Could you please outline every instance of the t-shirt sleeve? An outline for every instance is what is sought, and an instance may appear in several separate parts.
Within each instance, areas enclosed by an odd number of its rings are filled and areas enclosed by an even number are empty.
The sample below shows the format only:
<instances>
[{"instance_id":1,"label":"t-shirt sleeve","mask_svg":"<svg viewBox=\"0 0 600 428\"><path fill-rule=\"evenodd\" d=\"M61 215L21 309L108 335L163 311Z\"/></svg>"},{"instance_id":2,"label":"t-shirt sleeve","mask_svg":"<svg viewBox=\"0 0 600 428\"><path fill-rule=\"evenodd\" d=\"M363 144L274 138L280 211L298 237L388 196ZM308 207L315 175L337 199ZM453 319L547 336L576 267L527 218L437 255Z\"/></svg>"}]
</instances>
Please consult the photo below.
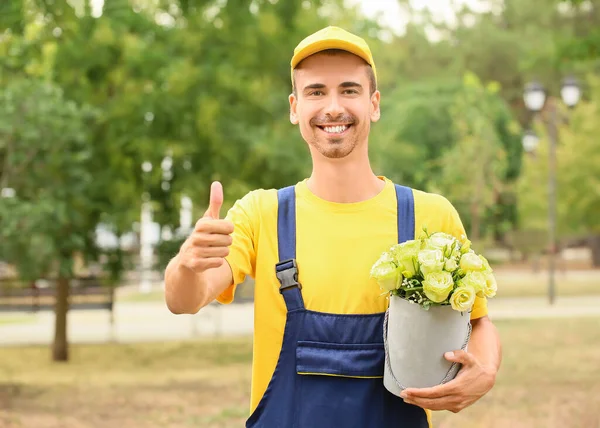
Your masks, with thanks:
<instances>
[{"instance_id":1,"label":"t-shirt sleeve","mask_svg":"<svg viewBox=\"0 0 600 428\"><path fill-rule=\"evenodd\" d=\"M216 299L219 303L228 304L233 302L237 285L243 282L247 276L254 277L256 262L256 250L255 243L256 219L258 218L256 196L255 192L251 192L236 202L226 215L226 219L232 222L234 226L234 231L232 234L232 243L229 254L225 259L231 268L233 277L233 283L222 293Z\"/></svg>"},{"instance_id":2,"label":"t-shirt sleeve","mask_svg":"<svg viewBox=\"0 0 600 428\"><path fill-rule=\"evenodd\" d=\"M444 199L448 207L447 212L447 217L444 226L445 232L461 240L467 235L462 222L458 213L454 206L446 199ZM471 314L471 320L483 317L488 314L487 299L476 296L476 297Z\"/></svg>"}]
</instances>

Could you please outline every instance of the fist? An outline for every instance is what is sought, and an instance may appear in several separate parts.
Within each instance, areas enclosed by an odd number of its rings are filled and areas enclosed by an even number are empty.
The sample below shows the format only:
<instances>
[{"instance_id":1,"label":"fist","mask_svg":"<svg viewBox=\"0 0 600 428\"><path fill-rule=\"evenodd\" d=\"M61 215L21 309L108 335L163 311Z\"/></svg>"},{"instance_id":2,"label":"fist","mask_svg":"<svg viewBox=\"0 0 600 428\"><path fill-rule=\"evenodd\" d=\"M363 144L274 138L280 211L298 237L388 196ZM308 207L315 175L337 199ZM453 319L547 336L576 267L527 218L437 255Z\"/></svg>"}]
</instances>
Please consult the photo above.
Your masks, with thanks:
<instances>
[{"instance_id":1,"label":"fist","mask_svg":"<svg viewBox=\"0 0 600 428\"><path fill-rule=\"evenodd\" d=\"M196 224L194 230L183 244L180 250L180 260L182 265L196 273L201 273L211 268L215 268L222 265L225 257L229 254L229 248L232 243L232 237L230 236L234 230L233 222L219 219L220 211L223 201L223 190L220 182L214 182L211 187L209 206L203 217Z\"/></svg>"}]
</instances>

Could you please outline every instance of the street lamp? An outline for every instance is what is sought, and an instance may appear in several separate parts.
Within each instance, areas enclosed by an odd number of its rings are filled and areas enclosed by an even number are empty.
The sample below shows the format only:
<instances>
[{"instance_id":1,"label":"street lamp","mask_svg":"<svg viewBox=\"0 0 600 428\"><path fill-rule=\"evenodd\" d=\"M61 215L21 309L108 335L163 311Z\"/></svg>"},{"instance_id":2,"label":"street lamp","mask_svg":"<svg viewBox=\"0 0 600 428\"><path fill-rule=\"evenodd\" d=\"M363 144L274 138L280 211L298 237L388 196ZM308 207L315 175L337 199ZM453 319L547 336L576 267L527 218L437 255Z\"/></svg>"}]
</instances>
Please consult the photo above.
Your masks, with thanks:
<instances>
[{"instance_id":1,"label":"street lamp","mask_svg":"<svg viewBox=\"0 0 600 428\"><path fill-rule=\"evenodd\" d=\"M563 84L561 90L561 96L564 102L568 107L573 108L578 102L580 98L581 94L581 90L579 86L577 81L572 77L568 77L564 79Z\"/></svg>"},{"instance_id":2,"label":"street lamp","mask_svg":"<svg viewBox=\"0 0 600 428\"><path fill-rule=\"evenodd\" d=\"M546 102L546 92L542 84L538 82L533 82L525 85L524 101L527 108L532 112L537 113L546 110L545 123L550 142L549 159L548 192L549 246L549 260L548 264L549 276L548 292L550 305L554 303L555 297L555 256L557 247L556 230L557 213L556 192L556 150L558 143L558 114L556 102L552 99ZM580 99L581 91L577 81L571 76L562 81L561 94L562 100L569 108L573 108ZM532 133L523 137L523 145L525 150L529 152L534 151L538 144L538 138Z\"/></svg>"},{"instance_id":3,"label":"street lamp","mask_svg":"<svg viewBox=\"0 0 600 428\"><path fill-rule=\"evenodd\" d=\"M537 147L539 143L539 138L535 133L535 132L531 130L527 130L523 136L522 143L524 148L526 152L530 153L534 152Z\"/></svg>"},{"instance_id":4,"label":"street lamp","mask_svg":"<svg viewBox=\"0 0 600 428\"><path fill-rule=\"evenodd\" d=\"M525 104L528 109L534 112L539 112L543 107L545 102L546 96L543 86L538 82L533 82L525 85L524 100Z\"/></svg>"}]
</instances>

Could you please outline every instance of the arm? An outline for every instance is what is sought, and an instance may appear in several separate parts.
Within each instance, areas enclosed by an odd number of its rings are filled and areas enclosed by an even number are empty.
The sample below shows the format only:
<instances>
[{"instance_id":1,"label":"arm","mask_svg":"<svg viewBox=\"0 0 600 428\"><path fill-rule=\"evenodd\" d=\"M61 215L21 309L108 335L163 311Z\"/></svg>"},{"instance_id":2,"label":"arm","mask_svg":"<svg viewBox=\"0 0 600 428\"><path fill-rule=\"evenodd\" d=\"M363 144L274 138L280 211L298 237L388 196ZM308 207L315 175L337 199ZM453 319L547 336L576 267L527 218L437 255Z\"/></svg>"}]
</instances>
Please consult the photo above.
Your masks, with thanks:
<instances>
[{"instance_id":1,"label":"arm","mask_svg":"<svg viewBox=\"0 0 600 428\"><path fill-rule=\"evenodd\" d=\"M206 271L197 273L185 266L181 261L182 257L179 253L170 262L166 269L165 276L165 298L168 309L175 314L194 314L214 300L230 286L234 283L231 269L228 263L223 262L220 266L208 269Z\"/></svg>"},{"instance_id":2,"label":"arm","mask_svg":"<svg viewBox=\"0 0 600 428\"><path fill-rule=\"evenodd\" d=\"M497 329L488 316L485 316L471 321L472 325L472 332L468 347L468 352L474 356L492 377L494 381L501 364L502 352L500 338Z\"/></svg>"},{"instance_id":3,"label":"arm","mask_svg":"<svg viewBox=\"0 0 600 428\"><path fill-rule=\"evenodd\" d=\"M169 263L165 272L165 298L168 309L174 314L194 314L211 302L228 287L233 284L233 277L231 267L225 260L232 242L231 235L234 231L234 226L232 222L225 220L219 220L219 213L223 200L223 192L220 183L214 183L211 187L209 208L204 215L196 224L194 230L182 245L178 254Z\"/></svg>"}]
</instances>

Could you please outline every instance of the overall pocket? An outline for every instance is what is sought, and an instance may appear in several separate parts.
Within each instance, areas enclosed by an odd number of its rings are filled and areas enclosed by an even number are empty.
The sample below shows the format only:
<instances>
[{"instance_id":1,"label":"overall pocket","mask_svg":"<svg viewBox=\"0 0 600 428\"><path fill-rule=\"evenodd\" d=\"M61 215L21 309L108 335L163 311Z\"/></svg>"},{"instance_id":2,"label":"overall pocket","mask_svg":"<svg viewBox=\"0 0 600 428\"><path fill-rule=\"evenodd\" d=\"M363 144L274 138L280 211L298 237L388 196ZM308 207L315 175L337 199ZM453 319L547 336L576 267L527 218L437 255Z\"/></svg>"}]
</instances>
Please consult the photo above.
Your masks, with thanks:
<instances>
[{"instance_id":1,"label":"overall pocket","mask_svg":"<svg viewBox=\"0 0 600 428\"><path fill-rule=\"evenodd\" d=\"M296 372L301 375L312 375L335 376L362 378L383 378L385 356L383 343L363 344L344 344L304 341L299 341L296 350Z\"/></svg>"},{"instance_id":2,"label":"overall pocket","mask_svg":"<svg viewBox=\"0 0 600 428\"><path fill-rule=\"evenodd\" d=\"M299 409L295 427L302 428L367 428L372 427L382 428L386 413L385 404L388 399L383 384L384 360L385 356L383 343L365 344L345 344L298 341L296 353L296 369L301 394L297 397Z\"/></svg>"}]
</instances>

